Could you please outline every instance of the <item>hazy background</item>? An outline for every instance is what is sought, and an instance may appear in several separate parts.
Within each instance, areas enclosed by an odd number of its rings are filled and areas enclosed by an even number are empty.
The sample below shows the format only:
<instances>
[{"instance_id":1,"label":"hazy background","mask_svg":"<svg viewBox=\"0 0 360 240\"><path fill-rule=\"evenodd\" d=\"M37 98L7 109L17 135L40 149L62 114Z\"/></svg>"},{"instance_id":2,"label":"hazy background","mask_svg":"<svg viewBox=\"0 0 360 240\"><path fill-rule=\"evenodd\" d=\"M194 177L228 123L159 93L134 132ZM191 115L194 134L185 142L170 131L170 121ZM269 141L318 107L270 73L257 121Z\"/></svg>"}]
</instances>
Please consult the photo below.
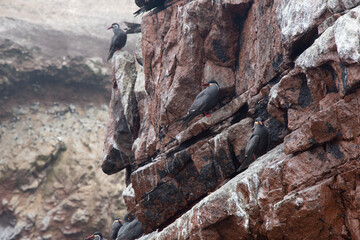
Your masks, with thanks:
<instances>
[{"instance_id":1,"label":"hazy background","mask_svg":"<svg viewBox=\"0 0 360 240\"><path fill-rule=\"evenodd\" d=\"M54 0L50 1L38 0L0 0L0 37L10 39L21 45L29 47L37 46L44 49L43 53L55 56L69 55L94 56L100 56L105 58L109 47L110 40L113 34L111 30L105 30L114 22L120 23L124 20L132 22L141 22L141 15L134 19L133 14L138 8L132 0L89 0L85 1L77 0ZM131 36L124 50L133 49L134 45L133 36Z\"/></svg>"},{"instance_id":2,"label":"hazy background","mask_svg":"<svg viewBox=\"0 0 360 240\"><path fill-rule=\"evenodd\" d=\"M0 239L81 239L99 230L108 239L113 218L125 216L126 210L122 197L122 192L125 187L124 171L110 176L103 173L100 167L103 153L103 145L108 117L112 83L111 72L111 62L105 62L113 32L105 30L115 21L121 24L123 20L140 23L142 16L132 17L137 8L133 0L51 0L0 0L0 190L1 194L0 209ZM129 36L125 51L133 51L136 41L140 34Z\"/></svg>"}]
</instances>

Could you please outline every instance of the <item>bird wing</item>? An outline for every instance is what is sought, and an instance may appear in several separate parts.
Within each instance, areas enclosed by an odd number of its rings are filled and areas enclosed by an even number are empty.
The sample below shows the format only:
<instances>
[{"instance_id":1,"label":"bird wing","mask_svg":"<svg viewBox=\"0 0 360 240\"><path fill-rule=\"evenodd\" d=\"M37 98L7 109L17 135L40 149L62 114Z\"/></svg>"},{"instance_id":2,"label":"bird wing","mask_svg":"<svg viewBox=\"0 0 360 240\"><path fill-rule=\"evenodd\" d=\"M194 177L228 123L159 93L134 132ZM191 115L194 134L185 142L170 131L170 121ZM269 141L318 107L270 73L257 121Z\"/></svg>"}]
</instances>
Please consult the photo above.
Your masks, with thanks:
<instances>
[{"instance_id":1,"label":"bird wing","mask_svg":"<svg viewBox=\"0 0 360 240\"><path fill-rule=\"evenodd\" d=\"M127 37L126 33L124 32L119 32L117 36L114 41L115 41L115 46L117 50L118 50L124 47L126 43Z\"/></svg>"},{"instance_id":2,"label":"bird wing","mask_svg":"<svg viewBox=\"0 0 360 240\"><path fill-rule=\"evenodd\" d=\"M246 157L253 153L254 150L257 145L258 145L260 137L258 136L260 135L256 135L252 134L246 146L245 153L245 157Z\"/></svg>"},{"instance_id":3,"label":"bird wing","mask_svg":"<svg viewBox=\"0 0 360 240\"><path fill-rule=\"evenodd\" d=\"M141 223L137 220L133 220L133 221L122 227L119 232L117 238L117 240L130 240L135 239L141 236L143 232L142 230Z\"/></svg>"},{"instance_id":4,"label":"bird wing","mask_svg":"<svg viewBox=\"0 0 360 240\"><path fill-rule=\"evenodd\" d=\"M128 22L124 21L124 22L128 28L126 31L126 33L137 33L141 32L141 24Z\"/></svg>"},{"instance_id":5,"label":"bird wing","mask_svg":"<svg viewBox=\"0 0 360 240\"><path fill-rule=\"evenodd\" d=\"M209 95L206 91L206 89L204 90L198 94L193 103L189 109L189 113L194 111L198 111L202 112L205 108L206 107L206 103L210 101L208 100L211 100Z\"/></svg>"},{"instance_id":6,"label":"bird wing","mask_svg":"<svg viewBox=\"0 0 360 240\"><path fill-rule=\"evenodd\" d=\"M114 221L111 232L110 238L112 239L116 239L119 229L122 227L122 224L118 222Z\"/></svg>"},{"instance_id":7,"label":"bird wing","mask_svg":"<svg viewBox=\"0 0 360 240\"><path fill-rule=\"evenodd\" d=\"M107 61L108 60L110 60L117 49L118 50L119 50L124 47L126 43L127 37L125 32L122 31L120 32L115 33L111 41L108 57Z\"/></svg>"},{"instance_id":8,"label":"bird wing","mask_svg":"<svg viewBox=\"0 0 360 240\"><path fill-rule=\"evenodd\" d=\"M187 115L177 120L178 121L182 120L183 122L182 126L184 127L185 126L197 116L209 110L214 107L217 103L219 89L215 86L209 86L198 94L189 109Z\"/></svg>"}]
</instances>

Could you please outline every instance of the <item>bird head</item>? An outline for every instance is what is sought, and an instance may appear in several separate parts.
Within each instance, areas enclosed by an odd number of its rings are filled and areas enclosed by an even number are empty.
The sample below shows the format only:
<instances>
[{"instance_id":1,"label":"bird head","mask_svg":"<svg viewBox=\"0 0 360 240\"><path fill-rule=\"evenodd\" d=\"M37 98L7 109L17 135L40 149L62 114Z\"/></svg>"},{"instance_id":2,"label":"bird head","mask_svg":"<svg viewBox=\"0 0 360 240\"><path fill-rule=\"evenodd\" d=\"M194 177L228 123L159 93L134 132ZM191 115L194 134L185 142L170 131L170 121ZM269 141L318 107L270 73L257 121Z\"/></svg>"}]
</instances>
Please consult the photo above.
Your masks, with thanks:
<instances>
[{"instance_id":1,"label":"bird head","mask_svg":"<svg viewBox=\"0 0 360 240\"><path fill-rule=\"evenodd\" d=\"M216 82L218 81L216 81L212 79L213 80L210 80L206 83L202 84L202 86L210 86L215 85L219 86L220 85Z\"/></svg>"},{"instance_id":2,"label":"bird head","mask_svg":"<svg viewBox=\"0 0 360 240\"><path fill-rule=\"evenodd\" d=\"M106 29L109 30L115 28L119 28L119 24L115 23L114 23L109 27Z\"/></svg>"},{"instance_id":3,"label":"bird head","mask_svg":"<svg viewBox=\"0 0 360 240\"><path fill-rule=\"evenodd\" d=\"M120 219L115 219L115 222L122 224L122 220Z\"/></svg>"},{"instance_id":4,"label":"bird head","mask_svg":"<svg viewBox=\"0 0 360 240\"><path fill-rule=\"evenodd\" d=\"M88 240L93 239L97 237L99 237L99 239L103 239L103 237L101 233L100 232L96 232L90 236L89 236L84 240Z\"/></svg>"},{"instance_id":5,"label":"bird head","mask_svg":"<svg viewBox=\"0 0 360 240\"><path fill-rule=\"evenodd\" d=\"M259 117L255 119L255 125L258 125L256 124L263 126L263 123L261 118Z\"/></svg>"},{"instance_id":6,"label":"bird head","mask_svg":"<svg viewBox=\"0 0 360 240\"><path fill-rule=\"evenodd\" d=\"M130 217L132 217L128 215L130 214L126 214L124 217L124 221L125 223L130 222L131 222Z\"/></svg>"}]
</instances>

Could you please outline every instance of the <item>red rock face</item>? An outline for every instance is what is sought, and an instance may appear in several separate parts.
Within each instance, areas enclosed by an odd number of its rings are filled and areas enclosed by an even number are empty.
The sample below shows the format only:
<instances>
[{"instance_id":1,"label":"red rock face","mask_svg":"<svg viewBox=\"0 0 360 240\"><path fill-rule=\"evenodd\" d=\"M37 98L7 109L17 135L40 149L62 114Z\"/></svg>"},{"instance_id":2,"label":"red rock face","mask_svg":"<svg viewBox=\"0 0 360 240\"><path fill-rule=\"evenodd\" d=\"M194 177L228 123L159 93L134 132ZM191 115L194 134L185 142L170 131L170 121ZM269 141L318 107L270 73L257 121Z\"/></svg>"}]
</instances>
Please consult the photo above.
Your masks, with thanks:
<instances>
[{"instance_id":1,"label":"red rock face","mask_svg":"<svg viewBox=\"0 0 360 240\"><path fill-rule=\"evenodd\" d=\"M191 2L179 1L159 13L145 15L142 20L142 47L144 66L146 94L138 101L140 127L132 148L135 158L131 162L132 168L131 179L134 196L128 199L128 209L136 213L147 233L159 228L164 230L152 234L149 239L250 239L360 239L359 186L359 174L360 140L359 39L360 29L356 20L360 13L360 7L348 6L349 12L345 13L344 6L337 3L298 1L225 1L196 0ZM199 116L193 120L187 128L182 129L177 119L185 115L196 96L201 90L201 83L211 79L217 80L221 87L221 101L208 118ZM255 117L262 117L269 130L273 151L259 159L242 173L237 173L238 168L244 160L244 152Z\"/></svg>"}]
</instances>

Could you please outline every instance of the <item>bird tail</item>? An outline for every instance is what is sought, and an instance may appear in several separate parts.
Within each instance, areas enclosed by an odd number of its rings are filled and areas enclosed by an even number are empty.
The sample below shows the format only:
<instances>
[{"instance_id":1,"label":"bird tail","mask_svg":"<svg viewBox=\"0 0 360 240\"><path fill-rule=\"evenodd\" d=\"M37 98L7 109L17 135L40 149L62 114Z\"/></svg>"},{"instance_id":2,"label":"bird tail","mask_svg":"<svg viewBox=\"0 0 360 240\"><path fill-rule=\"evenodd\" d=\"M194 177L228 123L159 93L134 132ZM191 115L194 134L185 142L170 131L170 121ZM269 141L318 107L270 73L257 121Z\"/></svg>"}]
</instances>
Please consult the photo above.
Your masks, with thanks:
<instances>
[{"instance_id":1,"label":"bird tail","mask_svg":"<svg viewBox=\"0 0 360 240\"><path fill-rule=\"evenodd\" d=\"M251 156L254 154L249 154L251 155L245 156L245 160L244 161L241 165L237 170L237 172L241 172L246 169L247 169L249 165L253 162L254 162L254 158Z\"/></svg>"},{"instance_id":2,"label":"bird tail","mask_svg":"<svg viewBox=\"0 0 360 240\"><path fill-rule=\"evenodd\" d=\"M182 121L182 128L186 127L187 125L188 127L189 122L190 122L199 114L196 112L191 112L193 113L188 113L188 114L181 118L176 120L176 122Z\"/></svg>"},{"instance_id":3,"label":"bird tail","mask_svg":"<svg viewBox=\"0 0 360 240\"><path fill-rule=\"evenodd\" d=\"M115 52L115 49L111 49L109 52L107 60L108 61L112 58Z\"/></svg>"},{"instance_id":4,"label":"bird tail","mask_svg":"<svg viewBox=\"0 0 360 240\"><path fill-rule=\"evenodd\" d=\"M141 7L140 9L133 13L134 17L135 17L142 13L146 11L144 7Z\"/></svg>"}]
</instances>

